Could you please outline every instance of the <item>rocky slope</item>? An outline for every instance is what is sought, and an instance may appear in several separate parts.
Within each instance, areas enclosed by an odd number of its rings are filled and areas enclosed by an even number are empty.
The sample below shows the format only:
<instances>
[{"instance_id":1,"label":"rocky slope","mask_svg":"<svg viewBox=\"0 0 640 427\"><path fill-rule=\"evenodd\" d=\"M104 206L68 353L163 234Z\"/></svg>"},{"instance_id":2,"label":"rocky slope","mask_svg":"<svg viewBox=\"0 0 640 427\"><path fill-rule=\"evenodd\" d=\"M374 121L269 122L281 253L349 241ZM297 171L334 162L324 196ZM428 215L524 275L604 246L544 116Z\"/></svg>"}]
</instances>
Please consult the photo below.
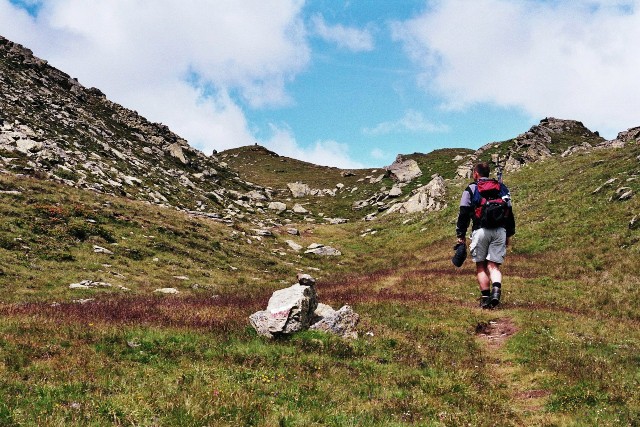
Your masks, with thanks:
<instances>
[{"instance_id":1,"label":"rocky slope","mask_svg":"<svg viewBox=\"0 0 640 427\"><path fill-rule=\"evenodd\" d=\"M136 112L109 101L99 89L84 87L75 79L34 56L31 51L0 36L0 172L31 175L86 189L145 201L229 222L249 217L254 223L266 222L273 224L284 220L297 221L341 223L348 219L374 219L379 212L413 213L443 208L447 180L457 176L468 178L473 164L479 160L500 161L508 172L555 155L566 156L581 151L604 147L621 147L640 138L640 128L633 128L619 134L615 140L607 141L578 121L547 118L512 140L487 144L475 152L465 149L446 149L424 154L399 155L393 164L384 168L349 171L315 165L280 156L260 146L243 147L208 156L194 148L164 125L150 122Z\"/></svg>"},{"instance_id":2,"label":"rocky slope","mask_svg":"<svg viewBox=\"0 0 640 427\"><path fill-rule=\"evenodd\" d=\"M101 91L95 88L85 88L75 79L34 56L31 51L0 36L0 171L39 176L82 188L161 204L218 218L238 216L260 208L260 204L248 205L246 200L265 201L270 197L269 191L240 179L213 156L207 156L194 148L164 125L150 122L136 112L109 101Z\"/></svg>"},{"instance_id":3,"label":"rocky slope","mask_svg":"<svg viewBox=\"0 0 640 427\"><path fill-rule=\"evenodd\" d=\"M581 122L573 120L566 120L550 117L541 120L539 124L531 127L528 131L510 140L489 143L479 149L472 155L458 168L457 175L461 177L470 178L473 163L480 160L489 161L495 164L500 163L507 172L516 170L527 164L539 161L557 155L564 157L578 152L610 147L619 148L623 147L630 142L637 142L640 138L640 128L632 128L619 134L615 140L607 141L598 134L585 127Z\"/></svg>"},{"instance_id":4,"label":"rocky slope","mask_svg":"<svg viewBox=\"0 0 640 427\"><path fill-rule=\"evenodd\" d=\"M164 125L150 122L136 112L112 102L98 89L85 87L65 73L49 65L26 48L0 37L0 172L31 175L52 180L76 187L136 199L230 222L248 217L254 222L288 220L343 222L338 216L360 216L364 214L351 208L355 199L379 198L379 192L393 203L400 194L389 196L393 172L371 169L352 171L323 167L279 156L261 147L251 147L243 152L258 152L260 166L241 156L239 164L251 166L245 170L237 167L238 154L233 151L208 156L195 149ZM270 177L279 176L287 179L263 179L250 171L269 168ZM301 206L318 197L325 197L323 207L314 206L312 210ZM388 204L371 206L369 210L387 209ZM227 166L227 162L236 164L236 171Z\"/></svg>"}]
</instances>

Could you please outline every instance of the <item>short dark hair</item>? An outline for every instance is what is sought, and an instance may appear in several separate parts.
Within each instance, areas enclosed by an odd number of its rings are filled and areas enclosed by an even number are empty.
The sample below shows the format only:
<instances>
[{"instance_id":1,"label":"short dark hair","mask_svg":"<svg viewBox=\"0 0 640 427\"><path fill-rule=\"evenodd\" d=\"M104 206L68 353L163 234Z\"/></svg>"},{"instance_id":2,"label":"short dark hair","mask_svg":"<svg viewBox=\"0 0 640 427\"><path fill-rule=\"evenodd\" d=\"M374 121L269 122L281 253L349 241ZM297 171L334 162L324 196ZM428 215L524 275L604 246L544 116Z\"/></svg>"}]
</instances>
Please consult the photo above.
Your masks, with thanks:
<instances>
[{"instance_id":1,"label":"short dark hair","mask_svg":"<svg viewBox=\"0 0 640 427\"><path fill-rule=\"evenodd\" d=\"M476 164L476 165L474 169L480 176L481 177L486 177L488 178L490 174L490 166L488 162L483 162Z\"/></svg>"}]
</instances>

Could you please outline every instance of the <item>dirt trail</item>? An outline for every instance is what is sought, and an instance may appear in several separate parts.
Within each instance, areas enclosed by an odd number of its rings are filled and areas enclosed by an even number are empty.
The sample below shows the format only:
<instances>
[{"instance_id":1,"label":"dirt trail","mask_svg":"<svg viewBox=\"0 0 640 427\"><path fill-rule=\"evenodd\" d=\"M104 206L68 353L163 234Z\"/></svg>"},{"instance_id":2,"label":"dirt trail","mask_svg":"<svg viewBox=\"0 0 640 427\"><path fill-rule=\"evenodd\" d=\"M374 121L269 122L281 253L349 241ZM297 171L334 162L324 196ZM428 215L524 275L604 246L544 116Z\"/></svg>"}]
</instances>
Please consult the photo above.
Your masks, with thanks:
<instances>
[{"instance_id":1,"label":"dirt trail","mask_svg":"<svg viewBox=\"0 0 640 427\"><path fill-rule=\"evenodd\" d=\"M531 378L513 363L502 349L508 340L517 333L518 329L513 320L507 317L503 317L480 323L476 326L476 335L478 340L484 344L488 358L488 369L492 370L492 375L499 381L503 382L507 387L511 395L514 408L522 415L527 414L524 418L531 420L532 413L538 413L544 406L546 398L550 395L550 391L527 387L527 384L531 384Z\"/></svg>"},{"instance_id":2,"label":"dirt trail","mask_svg":"<svg viewBox=\"0 0 640 427\"><path fill-rule=\"evenodd\" d=\"M486 322L481 322L476 327L476 334L479 340L485 342L489 350L495 350L501 348L509 338L517 332L517 328L510 318L500 318Z\"/></svg>"}]
</instances>

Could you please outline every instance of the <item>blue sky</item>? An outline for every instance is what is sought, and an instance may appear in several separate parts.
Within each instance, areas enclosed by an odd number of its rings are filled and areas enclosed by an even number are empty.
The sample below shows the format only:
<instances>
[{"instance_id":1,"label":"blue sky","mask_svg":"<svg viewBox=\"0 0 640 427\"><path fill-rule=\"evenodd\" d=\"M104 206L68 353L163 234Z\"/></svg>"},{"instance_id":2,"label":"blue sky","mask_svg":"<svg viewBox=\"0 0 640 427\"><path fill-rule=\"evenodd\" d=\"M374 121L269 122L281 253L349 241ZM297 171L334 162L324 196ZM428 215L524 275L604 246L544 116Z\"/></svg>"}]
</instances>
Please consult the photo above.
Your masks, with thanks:
<instances>
[{"instance_id":1,"label":"blue sky","mask_svg":"<svg viewBox=\"0 0 640 427\"><path fill-rule=\"evenodd\" d=\"M99 87L113 100L171 128L205 153L258 142L283 155L326 165L345 167L378 167L390 164L398 153L426 152L443 147L477 148L486 143L514 137L547 116L580 120L609 139L618 132L640 124L640 88L639 81L640 11L635 0L536 1L532 0L362 0L340 1L318 0L216 0L136 0L0 0L0 34L32 49L35 54L80 80L83 85Z\"/></svg>"}]
</instances>

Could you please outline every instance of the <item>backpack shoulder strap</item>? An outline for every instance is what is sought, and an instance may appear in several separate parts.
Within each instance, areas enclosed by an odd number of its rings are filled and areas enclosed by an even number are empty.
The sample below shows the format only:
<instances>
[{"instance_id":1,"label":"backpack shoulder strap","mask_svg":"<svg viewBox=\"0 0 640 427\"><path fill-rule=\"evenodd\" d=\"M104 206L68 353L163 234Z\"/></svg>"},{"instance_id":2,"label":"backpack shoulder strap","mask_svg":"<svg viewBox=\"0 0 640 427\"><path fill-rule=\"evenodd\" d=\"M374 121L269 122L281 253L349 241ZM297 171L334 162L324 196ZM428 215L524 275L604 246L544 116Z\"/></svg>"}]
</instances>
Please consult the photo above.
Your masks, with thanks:
<instances>
[{"instance_id":1,"label":"backpack shoulder strap","mask_svg":"<svg viewBox=\"0 0 640 427\"><path fill-rule=\"evenodd\" d=\"M471 199L473 199L474 190L477 189L477 186L475 182L473 182L469 184L465 189L469 194ZM474 185L475 187L473 191L471 187L471 186Z\"/></svg>"},{"instance_id":2,"label":"backpack shoulder strap","mask_svg":"<svg viewBox=\"0 0 640 427\"><path fill-rule=\"evenodd\" d=\"M510 192L508 188L502 183L500 183L500 197L504 199L510 199Z\"/></svg>"},{"instance_id":3,"label":"backpack shoulder strap","mask_svg":"<svg viewBox=\"0 0 640 427\"><path fill-rule=\"evenodd\" d=\"M477 184L477 182L470 183L466 190L468 191L470 195L471 203L472 207L476 207L481 205L482 197L480 193L479 188ZM473 184L473 190L471 187Z\"/></svg>"}]
</instances>

